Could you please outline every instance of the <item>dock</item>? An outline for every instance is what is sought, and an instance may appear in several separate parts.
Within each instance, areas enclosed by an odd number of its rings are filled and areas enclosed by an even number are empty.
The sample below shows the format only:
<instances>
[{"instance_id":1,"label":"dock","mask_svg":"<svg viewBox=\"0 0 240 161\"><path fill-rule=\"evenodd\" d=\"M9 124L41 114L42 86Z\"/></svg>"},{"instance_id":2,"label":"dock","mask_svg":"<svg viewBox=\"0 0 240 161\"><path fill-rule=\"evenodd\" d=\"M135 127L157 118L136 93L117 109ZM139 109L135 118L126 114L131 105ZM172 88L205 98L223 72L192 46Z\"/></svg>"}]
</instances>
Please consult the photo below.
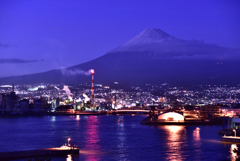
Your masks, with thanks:
<instances>
[{"instance_id":1,"label":"dock","mask_svg":"<svg viewBox=\"0 0 240 161\"><path fill-rule=\"evenodd\" d=\"M240 143L240 137L235 136L237 137L233 136L222 136L222 141L225 142L238 143Z\"/></svg>"},{"instance_id":2,"label":"dock","mask_svg":"<svg viewBox=\"0 0 240 161\"><path fill-rule=\"evenodd\" d=\"M222 121L221 120L215 121L195 121L191 120L187 121L157 121L159 120L150 121L148 117L144 119L139 123L142 125L160 125L158 126L165 125L181 125L188 126L203 125L222 125Z\"/></svg>"},{"instance_id":3,"label":"dock","mask_svg":"<svg viewBox=\"0 0 240 161\"><path fill-rule=\"evenodd\" d=\"M149 121L141 121L140 124L143 125L181 125L188 126L203 125L221 125L221 123L217 122L204 122L198 121L200 122L195 121L191 121L179 122L157 122L151 121L153 122Z\"/></svg>"},{"instance_id":4,"label":"dock","mask_svg":"<svg viewBox=\"0 0 240 161\"><path fill-rule=\"evenodd\" d=\"M37 157L41 157L45 156L49 157L58 156L67 156L69 154L79 154L79 148L67 146L60 146L62 147L57 147L42 149L32 150L22 151L4 152L0 152L0 160L2 161L16 159L26 158Z\"/></svg>"}]
</instances>

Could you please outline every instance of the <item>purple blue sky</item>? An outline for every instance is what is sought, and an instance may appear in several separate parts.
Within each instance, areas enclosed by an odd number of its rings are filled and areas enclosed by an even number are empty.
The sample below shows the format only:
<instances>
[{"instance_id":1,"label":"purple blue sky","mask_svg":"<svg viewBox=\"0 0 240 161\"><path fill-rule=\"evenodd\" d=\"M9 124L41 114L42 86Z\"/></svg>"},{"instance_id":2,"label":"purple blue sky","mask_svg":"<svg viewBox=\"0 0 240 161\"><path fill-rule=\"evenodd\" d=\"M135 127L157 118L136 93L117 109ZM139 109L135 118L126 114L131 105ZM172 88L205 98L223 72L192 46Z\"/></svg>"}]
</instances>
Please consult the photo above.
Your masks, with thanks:
<instances>
[{"instance_id":1,"label":"purple blue sky","mask_svg":"<svg viewBox=\"0 0 240 161\"><path fill-rule=\"evenodd\" d=\"M227 47L236 48L240 48L240 0L136 0L36 0L0 0L0 77L25 74L48 71L48 70L67 67L89 61L103 55L107 52L121 45L142 31L147 28L158 28L177 38L189 40L203 40L207 43L211 43Z\"/></svg>"}]
</instances>

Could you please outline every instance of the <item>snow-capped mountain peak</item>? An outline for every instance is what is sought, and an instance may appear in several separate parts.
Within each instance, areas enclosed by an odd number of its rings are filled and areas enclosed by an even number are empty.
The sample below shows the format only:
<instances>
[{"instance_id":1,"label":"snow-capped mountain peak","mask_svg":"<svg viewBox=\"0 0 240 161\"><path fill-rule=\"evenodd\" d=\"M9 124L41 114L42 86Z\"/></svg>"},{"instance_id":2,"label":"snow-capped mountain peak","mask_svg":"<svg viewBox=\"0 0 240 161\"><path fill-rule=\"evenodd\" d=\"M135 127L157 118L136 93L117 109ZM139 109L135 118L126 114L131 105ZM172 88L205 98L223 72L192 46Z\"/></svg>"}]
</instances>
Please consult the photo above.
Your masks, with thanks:
<instances>
[{"instance_id":1,"label":"snow-capped mountain peak","mask_svg":"<svg viewBox=\"0 0 240 161\"><path fill-rule=\"evenodd\" d=\"M177 39L175 38L163 31L159 29L153 28L148 28L146 29L140 33L130 40L121 46L129 46L138 44L142 44L157 43L165 42L170 40Z\"/></svg>"},{"instance_id":2,"label":"snow-capped mountain peak","mask_svg":"<svg viewBox=\"0 0 240 161\"><path fill-rule=\"evenodd\" d=\"M184 40L176 38L159 29L152 28L148 28L137 35L122 45L107 53L126 53L129 55L132 53L138 53L138 57L144 55L144 53L148 57L153 57L153 59L172 58L179 58L181 57L194 58L198 57L200 59L210 58L214 59L219 58L228 58L237 57L239 52L222 47L212 44L206 44L202 42L198 41L190 40Z\"/></svg>"}]
</instances>

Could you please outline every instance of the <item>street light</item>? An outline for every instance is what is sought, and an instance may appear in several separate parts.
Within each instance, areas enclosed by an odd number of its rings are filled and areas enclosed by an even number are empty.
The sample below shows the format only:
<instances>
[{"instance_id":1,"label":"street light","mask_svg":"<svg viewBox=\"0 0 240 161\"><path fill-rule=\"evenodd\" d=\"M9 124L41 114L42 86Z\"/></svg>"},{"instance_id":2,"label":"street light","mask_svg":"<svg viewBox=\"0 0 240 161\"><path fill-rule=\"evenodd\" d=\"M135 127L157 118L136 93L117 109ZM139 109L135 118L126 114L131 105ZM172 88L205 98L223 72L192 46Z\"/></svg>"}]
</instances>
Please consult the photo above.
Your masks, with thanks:
<instances>
[{"instance_id":1,"label":"street light","mask_svg":"<svg viewBox=\"0 0 240 161\"><path fill-rule=\"evenodd\" d=\"M68 147L69 145L69 141L72 139L68 138Z\"/></svg>"},{"instance_id":2,"label":"street light","mask_svg":"<svg viewBox=\"0 0 240 161\"><path fill-rule=\"evenodd\" d=\"M233 131L235 134L235 138L236 136L236 130L234 128Z\"/></svg>"}]
</instances>

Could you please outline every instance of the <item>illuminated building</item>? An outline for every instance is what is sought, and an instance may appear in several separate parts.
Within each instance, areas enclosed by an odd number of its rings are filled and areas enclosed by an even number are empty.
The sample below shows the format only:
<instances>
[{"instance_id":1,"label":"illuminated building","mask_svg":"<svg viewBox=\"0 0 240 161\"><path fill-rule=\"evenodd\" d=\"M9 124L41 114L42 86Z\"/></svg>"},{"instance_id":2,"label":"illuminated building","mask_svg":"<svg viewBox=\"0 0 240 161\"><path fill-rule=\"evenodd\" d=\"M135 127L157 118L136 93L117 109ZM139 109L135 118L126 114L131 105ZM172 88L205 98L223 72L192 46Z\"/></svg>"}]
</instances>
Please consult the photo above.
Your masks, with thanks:
<instances>
[{"instance_id":1,"label":"illuminated building","mask_svg":"<svg viewBox=\"0 0 240 161\"><path fill-rule=\"evenodd\" d=\"M173 121L177 122L184 121L184 116L178 113L174 112L166 112L168 113L164 113L158 116L158 121Z\"/></svg>"},{"instance_id":2,"label":"illuminated building","mask_svg":"<svg viewBox=\"0 0 240 161\"><path fill-rule=\"evenodd\" d=\"M202 106L201 109L201 113L200 111L201 118L206 119L211 119L215 118L215 117L220 115L221 113L221 108L220 106L212 105L205 105L207 106Z\"/></svg>"},{"instance_id":3,"label":"illuminated building","mask_svg":"<svg viewBox=\"0 0 240 161\"><path fill-rule=\"evenodd\" d=\"M110 101L106 101L108 102L104 102L100 103L100 106L98 106L102 109L111 110L112 108L112 102Z\"/></svg>"},{"instance_id":4,"label":"illuminated building","mask_svg":"<svg viewBox=\"0 0 240 161\"><path fill-rule=\"evenodd\" d=\"M56 112L69 113L75 113L75 111L72 105L62 105L58 106L55 110Z\"/></svg>"},{"instance_id":5,"label":"illuminated building","mask_svg":"<svg viewBox=\"0 0 240 161\"><path fill-rule=\"evenodd\" d=\"M12 92L10 92L10 93L6 95L6 102L5 100L6 104L6 110L4 110L8 113L11 113L13 110L15 106L15 104L18 104L18 97L14 91L14 84L12 87Z\"/></svg>"}]
</instances>

